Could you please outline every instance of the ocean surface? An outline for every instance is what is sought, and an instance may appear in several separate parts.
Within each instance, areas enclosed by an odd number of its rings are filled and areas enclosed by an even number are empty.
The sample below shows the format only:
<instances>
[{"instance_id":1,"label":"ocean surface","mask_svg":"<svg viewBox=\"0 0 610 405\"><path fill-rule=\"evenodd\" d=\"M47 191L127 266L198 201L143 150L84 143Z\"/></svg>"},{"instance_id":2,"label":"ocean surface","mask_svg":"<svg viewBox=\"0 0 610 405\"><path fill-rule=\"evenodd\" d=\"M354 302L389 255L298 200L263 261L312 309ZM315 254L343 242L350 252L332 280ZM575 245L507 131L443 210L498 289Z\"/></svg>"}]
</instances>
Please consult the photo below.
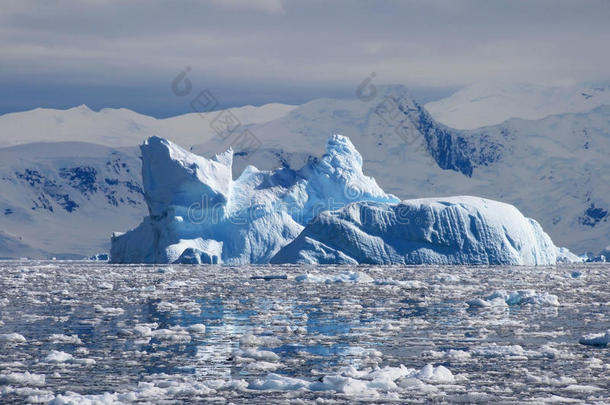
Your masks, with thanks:
<instances>
[{"instance_id":1,"label":"ocean surface","mask_svg":"<svg viewBox=\"0 0 610 405\"><path fill-rule=\"evenodd\" d=\"M605 403L610 402L610 347L578 343L583 335L604 333L610 326L610 264L586 264L543 267L388 266L326 267L279 266L129 266L92 262L16 261L0 263L0 403L167 403L184 402L223 403L352 403L356 402L403 403L537 403L548 402Z\"/></svg>"}]
</instances>

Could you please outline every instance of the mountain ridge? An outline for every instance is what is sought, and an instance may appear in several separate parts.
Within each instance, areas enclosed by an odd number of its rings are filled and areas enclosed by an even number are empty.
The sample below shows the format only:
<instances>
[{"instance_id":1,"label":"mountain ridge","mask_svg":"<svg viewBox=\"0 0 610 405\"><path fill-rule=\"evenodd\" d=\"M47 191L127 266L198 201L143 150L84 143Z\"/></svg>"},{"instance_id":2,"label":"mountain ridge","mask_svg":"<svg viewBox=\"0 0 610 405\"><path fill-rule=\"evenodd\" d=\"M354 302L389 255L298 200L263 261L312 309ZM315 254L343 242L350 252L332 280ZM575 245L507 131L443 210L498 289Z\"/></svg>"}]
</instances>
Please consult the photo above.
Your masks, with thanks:
<instances>
[{"instance_id":1,"label":"mountain ridge","mask_svg":"<svg viewBox=\"0 0 610 405\"><path fill-rule=\"evenodd\" d=\"M196 115L188 118L194 121L175 126L177 130L170 139L185 137L199 142L186 146L199 155L211 156L233 146L234 152L233 177L236 178L250 163L264 170L279 167L298 168L322 155L321 146L331 133L342 133L350 137L363 156L365 172L377 179L382 188L402 199L467 194L505 201L514 205L526 215L537 219L556 242L577 252L603 250L610 239L610 227L608 223L610 167L607 157L610 152L610 106L598 106L585 113L564 113L537 120L512 119L497 125L471 130L456 130L436 121L421 105L412 100L404 86L379 86L375 100L365 102L358 99L318 99L294 108L273 120L260 123L244 123L233 133L211 131L205 136L189 137L209 122ZM25 168L48 173L63 187L59 196L67 194L78 204L77 213L90 203L70 182L67 172L61 177L60 168L95 167L91 162L114 151L129 157L131 181L141 187L139 159L135 147L80 146L76 143L30 144L0 149L4 165L0 164L0 186L5 196L14 194L12 198L0 198L0 214L7 209L15 212L31 206L38 196L25 178L17 179L15 172L25 174ZM103 226L93 232L89 249L85 247L87 235L77 232L82 241L71 247L72 252L88 256L108 249L106 237L110 232L124 228L124 223L134 224L147 213L144 207L112 206L100 190L117 186L106 184L104 176L98 178L97 191L91 195L102 198L96 209L105 209ZM61 229L78 226L74 220L41 218L28 226L45 228L55 223ZM48 236L37 242L35 232L29 232L36 248L51 252L64 251ZM236 139L247 129L261 142L254 150ZM0 226L19 236L18 226L9 214L0 216ZM46 194L55 211L44 215L68 215L67 211ZM391 116L383 112L388 96L393 96ZM64 132L77 134L81 127L64 126ZM4 140L13 135L2 132ZM157 129L148 135L159 134ZM0 246L0 256L5 256Z\"/></svg>"}]
</instances>

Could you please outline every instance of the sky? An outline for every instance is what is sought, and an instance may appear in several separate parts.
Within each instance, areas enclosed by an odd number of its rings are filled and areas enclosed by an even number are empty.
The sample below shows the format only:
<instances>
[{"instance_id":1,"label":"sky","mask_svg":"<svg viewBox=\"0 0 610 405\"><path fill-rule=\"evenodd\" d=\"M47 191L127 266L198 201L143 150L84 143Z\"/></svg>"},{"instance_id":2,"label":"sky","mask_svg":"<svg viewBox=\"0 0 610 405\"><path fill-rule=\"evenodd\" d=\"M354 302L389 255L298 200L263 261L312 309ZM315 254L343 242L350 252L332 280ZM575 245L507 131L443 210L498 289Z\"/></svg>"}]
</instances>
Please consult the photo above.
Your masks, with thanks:
<instances>
[{"instance_id":1,"label":"sky","mask_svg":"<svg viewBox=\"0 0 610 405\"><path fill-rule=\"evenodd\" d=\"M189 102L173 93L170 86L175 77L185 70L194 90L209 89L222 107L275 102L298 104L320 97L353 98L358 85L373 74L376 84L402 83L408 86L417 100L424 102L444 97L459 88L480 81L516 81L560 86L610 80L610 0L495 0L407 0L401 1L279 0L3 0L0 9L0 114L40 107L67 108L86 103L90 108L124 107L161 118L189 111Z\"/></svg>"}]
</instances>

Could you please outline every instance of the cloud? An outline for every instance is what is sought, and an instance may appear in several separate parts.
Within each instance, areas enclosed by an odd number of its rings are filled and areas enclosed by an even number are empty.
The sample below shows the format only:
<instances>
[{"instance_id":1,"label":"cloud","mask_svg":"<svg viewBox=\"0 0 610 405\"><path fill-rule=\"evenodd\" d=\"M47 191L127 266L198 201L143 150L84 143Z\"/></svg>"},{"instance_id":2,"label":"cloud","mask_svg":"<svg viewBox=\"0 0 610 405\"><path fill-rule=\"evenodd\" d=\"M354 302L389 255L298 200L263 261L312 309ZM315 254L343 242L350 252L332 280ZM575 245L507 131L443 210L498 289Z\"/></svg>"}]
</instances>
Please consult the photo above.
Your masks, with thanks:
<instances>
[{"instance_id":1,"label":"cloud","mask_svg":"<svg viewBox=\"0 0 610 405\"><path fill-rule=\"evenodd\" d=\"M258 10L271 14L283 14L284 10L283 5L281 0L209 0L211 4L212 4L218 7L223 7L235 9Z\"/></svg>"},{"instance_id":2,"label":"cloud","mask_svg":"<svg viewBox=\"0 0 610 405\"><path fill-rule=\"evenodd\" d=\"M363 0L305 1L253 0L78 0L5 0L0 10L0 83L9 83L129 86L135 84L164 87L182 69L191 65L193 80L208 86L219 83L250 91L267 87L354 87L373 71L379 83L402 83L412 86L459 86L482 80L524 81L555 84L609 79L610 54L605 51L610 40L610 3L604 0L558 1L549 0L529 1L420 0L371 2Z\"/></svg>"}]
</instances>

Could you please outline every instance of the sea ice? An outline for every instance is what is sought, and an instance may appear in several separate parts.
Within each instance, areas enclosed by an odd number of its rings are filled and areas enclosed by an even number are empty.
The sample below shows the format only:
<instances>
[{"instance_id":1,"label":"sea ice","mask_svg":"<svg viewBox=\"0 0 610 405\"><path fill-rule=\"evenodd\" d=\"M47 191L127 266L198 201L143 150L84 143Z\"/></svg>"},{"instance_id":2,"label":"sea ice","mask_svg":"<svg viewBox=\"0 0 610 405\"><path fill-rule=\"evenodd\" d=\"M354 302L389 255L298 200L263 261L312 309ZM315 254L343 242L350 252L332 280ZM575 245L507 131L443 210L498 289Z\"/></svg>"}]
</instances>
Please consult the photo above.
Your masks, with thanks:
<instances>
[{"instance_id":1,"label":"sea ice","mask_svg":"<svg viewBox=\"0 0 610 405\"><path fill-rule=\"evenodd\" d=\"M479 298L474 299L467 302L469 306L473 308L494 307L500 307L516 305L527 305L550 306L559 306L558 297L555 295L544 292L545 293L538 293L532 289L524 290L513 291L509 293L503 290L497 290L483 299Z\"/></svg>"},{"instance_id":2,"label":"sea ice","mask_svg":"<svg viewBox=\"0 0 610 405\"><path fill-rule=\"evenodd\" d=\"M11 343L15 344L20 343L25 343L26 341L25 337L23 335L16 333L12 333L8 334L0 334L0 342L7 343Z\"/></svg>"},{"instance_id":3,"label":"sea ice","mask_svg":"<svg viewBox=\"0 0 610 405\"><path fill-rule=\"evenodd\" d=\"M71 361L73 360L73 356L71 354L61 351L52 350L46 357L45 360L48 362L57 363L61 363Z\"/></svg>"},{"instance_id":4,"label":"sea ice","mask_svg":"<svg viewBox=\"0 0 610 405\"><path fill-rule=\"evenodd\" d=\"M604 347L610 344L610 328L605 333L593 334L589 334L585 335L580 338L579 343L584 344L582 345L597 346Z\"/></svg>"}]
</instances>

